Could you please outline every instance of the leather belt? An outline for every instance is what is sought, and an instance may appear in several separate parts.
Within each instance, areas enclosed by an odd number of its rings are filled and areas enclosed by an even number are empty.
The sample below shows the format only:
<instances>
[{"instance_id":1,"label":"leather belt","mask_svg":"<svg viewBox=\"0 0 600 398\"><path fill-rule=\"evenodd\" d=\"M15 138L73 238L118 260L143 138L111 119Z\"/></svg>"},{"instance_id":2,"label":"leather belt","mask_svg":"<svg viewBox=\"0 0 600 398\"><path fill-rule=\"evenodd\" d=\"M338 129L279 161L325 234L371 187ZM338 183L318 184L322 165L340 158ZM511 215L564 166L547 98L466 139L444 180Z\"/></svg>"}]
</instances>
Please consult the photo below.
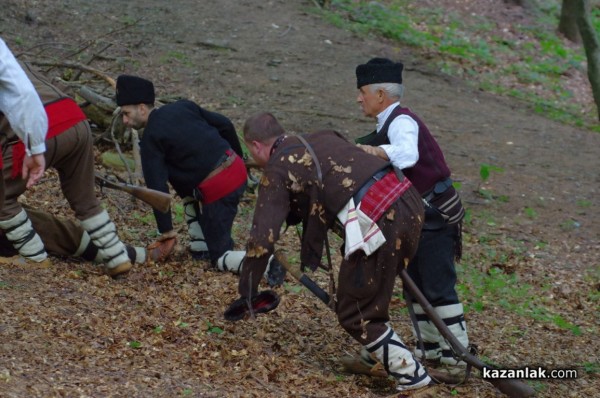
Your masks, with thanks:
<instances>
[{"instance_id":1,"label":"leather belt","mask_svg":"<svg viewBox=\"0 0 600 398\"><path fill-rule=\"evenodd\" d=\"M443 180L438 182L434 185L434 188L424 195L423 196L424 199L428 202L436 196L444 192L449 188L451 187L453 182L451 178L447 178Z\"/></svg>"},{"instance_id":2,"label":"leather belt","mask_svg":"<svg viewBox=\"0 0 600 398\"><path fill-rule=\"evenodd\" d=\"M220 162L207 176L203 181L203 182L217 175L222 171L230 166L234 161L236 156L235 152L231 151L227 151L219 161Z\"/></svg>"},{"instance_id":3,"label":"leather belt","mask_svg":"<svg viewBox=\"0 0 600 398\"><path fill-rule=\"evenodd\" d=\"M387 167L375 173L353 196L354 202L357 206L367 192L371 187L375 183L383 178L387 173L391 171L391 169Z\"/></svg>"}]
</instances>

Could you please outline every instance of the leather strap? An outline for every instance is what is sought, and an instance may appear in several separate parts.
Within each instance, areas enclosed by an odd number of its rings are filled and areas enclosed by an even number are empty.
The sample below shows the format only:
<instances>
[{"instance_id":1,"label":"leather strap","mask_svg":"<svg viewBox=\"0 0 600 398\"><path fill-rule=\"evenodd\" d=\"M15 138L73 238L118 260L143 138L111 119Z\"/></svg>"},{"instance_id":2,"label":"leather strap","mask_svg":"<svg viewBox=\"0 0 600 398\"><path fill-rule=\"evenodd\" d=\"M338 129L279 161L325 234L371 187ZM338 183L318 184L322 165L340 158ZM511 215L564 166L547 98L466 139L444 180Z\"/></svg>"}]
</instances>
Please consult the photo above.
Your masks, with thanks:
<instances>
[{"instance_id":1,"label":"leather strap","mask_svg":"<svg viewBox=\"0 0 600 398\"><path fill-rule=\"evenodd\" d=\"M205 181L217 175L222 171L230 166L234 162L235 158L237 155L233 152L226 157L224 161L214 168L200 184L201 184Z\"/></svg>"},{"instance_id":2,"label":"leather strap","mask_svg":"<svg viewBox=\"0 0 600 398\"><path fill-rule=\"evenodd\" d=\"M335 291L336 289L330 250L327 231L324 238L327 258L329 269L329 275L330 279L329 288L329 292L330 300L329 305L331 309L335 311ZM325 204L324 197L325 193L323 187L323 179L322 172L319 161L312 147L306 140L305 138L300 135L296 136L303 144L306 148L313 159L315 166L320 189L319 190L321 200L323 205Z\"/></svg>"}]
</instances>

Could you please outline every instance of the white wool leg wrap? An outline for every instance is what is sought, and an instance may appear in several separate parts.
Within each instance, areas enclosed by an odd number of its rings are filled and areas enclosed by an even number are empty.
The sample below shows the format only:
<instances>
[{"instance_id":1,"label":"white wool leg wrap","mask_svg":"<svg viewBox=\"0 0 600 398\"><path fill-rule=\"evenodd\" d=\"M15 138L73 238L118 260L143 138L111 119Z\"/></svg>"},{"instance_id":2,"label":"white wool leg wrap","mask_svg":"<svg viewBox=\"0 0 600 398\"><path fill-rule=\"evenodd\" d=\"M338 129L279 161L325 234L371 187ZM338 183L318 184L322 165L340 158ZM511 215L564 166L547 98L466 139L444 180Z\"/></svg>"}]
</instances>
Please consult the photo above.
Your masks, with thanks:
<instances>
[{"instance_id":1,"label":"white wool leg wrap","mask_svg":"<svg viewBox=\"0 0 600 398\"><path fill-rule=\"evenodd\" d=\"M147 256L147 252L145 248L141 247L133 247L134 250L136 254L135 261L135 263L142 264L146 263Z\"/></svg>"},{"instance_id":2,"label":"white wool leg wrap","mask_svg":"<svg viewBox=\"0 0 600 398\"><path fill-rule=\"evenodd\" d=\"M413 307L417 320L419 330L425 349L425 359L438 359L441 355L442 349L439 342L444 339L443 338L433 323L427 316L421 305L414 303ZM422 360L422 351L417 343L417 346L414 351L415 355ZM413 325L413 333L418 343L416 331Z\"/></svg>"},{"instance_id":3,"label":"white wool leg wrap","mask_svg":"<svg viewBox=\"0 0 600 398\"><path fill-rule=\"evenodd\" d=\"M241 273L242 268L244 259L247 251L231 251L231 250L224 253L217 261L217 268L221 271L228 271L237 274ZM268 265L263 276L267 277L268 272L270 268L270 264L274 257L272 254L269 259Z\"/></svg>"},{"instance_id":4,"label":"white wool leg wrap","mask_svg":"<svg viewBox=\"0 0 600 398\"><path fill-rule=\"evenodd\" d=\"M366 346L362 346L361 348L360 357L361 362L365 365L371 368L377 364L377 361L376 361L368 350Z\"/></svg>"},{"instance_id":5,"label":"white wool leg wrap","mask_svg":"<svg viewBox=\"0 0 600 398\"><path fill-rule=\"evenodd\" d=\"M6 237L21 256L31 261L40 262L47 258L47 254L45 250L44 245L40 237L35 231L25 210L21 210L21 212L9 220L0 221L0 227L4 232Z\"/></svg>"},{"instance_id":6,"label":"white wool leg wrap","mask_svg":"<svg viewBox=\"0 0 600 398\"><path fill-rule=\"evenodd\" d=\"M130 262L125 246L119 238L117 232L115 224L111 221L107 212L104 209L102 212L81 222L82 227L87 231L93 243L98 249L100 257L108 268L114 268L126 262Z\"/></svg>"},{"instance_id":7,"label":"white wool leg wrap","mask_svg":"<svg viewBox=\"0 0 600 398\"><path fill-rule=\"evenodd\" d=\"M468 347L469 342L462 304L458 303L444 306L434 307L434 309L448 327L451 332L464 347ZM442 354L440 362L444 364L451 365L466 366L465 361L458 361L453 357L450 345L441 337L440 343Z\"/></svg>"},{"instance_id":8,"label":"white wool leg wrap","mask_svg":"<svg viewBox=\"0 0 600 398\"><path fill-rule=\"evenodd\" d=\"M73 252L73 257L78 257L82 256L84 259L98 263L105 261L103 255L93 243L87 231L84 231L81 238L80 244L78 248L74 254ZM92 258L90 257L95 256Z\"/></svg>"},{"instance_id":9,"label":"white wool leg wrap","mask_svg":"<svg viewBox=\"0 0 600 398\"><path fill-rule=\"evenodd\" d=\"M242 264L246 254L246 251L231 251L231 250L224 253L217 261L217 268L221 271L227 271L232 272L238 274L241 272Z\"/></svg>"},{"instance_id":10,"label":"white wool leg wrap","mask_svg":"<svg viewBox=\"0 0 600 398\"><path fill-rule=\"evenodd\" d=\"M184 218L188 226L188 233L190 237L190 250L193 252L203 252L208 251L208 249L202 229L198 221L198 217L196 207L198 202L192 197L186 197L183 199L184 213Z\"/></svg>"},{"instance_id":11,"label":"white wool leg wrap","mask_svg":"<svg viewBox=\"0 0 600 398\"><path fill-rule=\"evenodd\" d=\"M394 377L398 381L398 390L405 390L419 388L429 384L431 380L426 371L421 364L416 361L411 353L403 343L399 336L392 329L388 327L387 331L378 339L374 342L366 346L367 351L376 357L378 362L382 363L388 374Z\"/></svg>"},{"instance_id":12,"label":"white wool leg wrap","mask_svg":"<svg viewBox=\"0 0 600 398\"><path fill-rule=\"evenodd\" d=\"M72 255L74 257L78 257L82 255L85 252L89 245L91 241L91 239L89 235L85 230L81 238L80 244L78 248Z\"/></svg>"}]
</instances>

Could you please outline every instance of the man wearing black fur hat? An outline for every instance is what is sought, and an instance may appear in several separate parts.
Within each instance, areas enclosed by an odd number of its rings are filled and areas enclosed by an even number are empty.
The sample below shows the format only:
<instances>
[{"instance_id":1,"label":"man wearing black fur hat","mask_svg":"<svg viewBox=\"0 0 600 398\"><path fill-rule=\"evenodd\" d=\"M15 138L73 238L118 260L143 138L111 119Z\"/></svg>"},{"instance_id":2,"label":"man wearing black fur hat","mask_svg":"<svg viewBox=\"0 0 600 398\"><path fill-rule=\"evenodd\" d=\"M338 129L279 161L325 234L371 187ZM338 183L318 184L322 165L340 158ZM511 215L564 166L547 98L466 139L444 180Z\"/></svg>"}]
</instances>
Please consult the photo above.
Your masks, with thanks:
<instances>
[{"instance_id":1,"label":"man wearing black fur hat","mask_svg":"<svg viewBox=\"0 0 600 398\"><path fill-rule=\"evenodd\" d=\"M207 259L221 271L239 272L245 251L233 251L234 242L231 236L232 226L240 199L245 190L247 178L242 149L234 125L225 115L206 110L190 100L181 100L158 107L154 106L155 98L154 87L151 81L136 76L122 75L117 78L116 100L121 109L124 124L135 129L144 128L140 146L144 177L147 187L169 193L168 182L183 200L185 218L187 223L192 256L197 259ZM176 237L170 212L166 213L154 210L154 214L160 235L155 245L159 249L164 246L163 258L167 258ZM269 281L273 284L280 284L282 279ZM280 270L280 264L271 271Z\"/></svg>"},{"instance_id":2,"label":"man wearing black fur hat","mask_svg":"<svg viewBox=\"0 0 600 398\"><path fill-rule=\"evenodd\" d=\"M403 64L383 58L374 58L356 68L357 86L359 92L357 100L366 116L377 118L377 130L357 140L360 148L369 153L389 161L404 172L421 194L426 204L425 222L417 253L408 268L408 273L458 340L466 347L469 343L462 306L455 289L456 282L455 259L461 259L461 226L464 210L459 195L452 185L451 174L439 145L423 121L408 109L400 105L404 87L402 83ZM419 304L415 303L414 307L424 345L426 359L453 366L467 364L454 358L450 347L427 316ZM415 354L422 356L421 350L416 349Z\"/></svg>"}]
</instances>

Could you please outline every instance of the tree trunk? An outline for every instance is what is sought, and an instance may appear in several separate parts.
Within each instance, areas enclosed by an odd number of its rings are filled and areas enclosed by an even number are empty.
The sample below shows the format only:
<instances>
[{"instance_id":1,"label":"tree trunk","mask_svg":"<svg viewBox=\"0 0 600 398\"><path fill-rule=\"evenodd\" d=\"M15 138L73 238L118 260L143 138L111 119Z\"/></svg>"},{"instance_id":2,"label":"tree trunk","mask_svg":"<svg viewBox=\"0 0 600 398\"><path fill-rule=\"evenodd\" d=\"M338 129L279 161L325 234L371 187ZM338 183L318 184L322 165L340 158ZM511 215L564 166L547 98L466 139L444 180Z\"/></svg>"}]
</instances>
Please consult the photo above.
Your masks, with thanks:
<instances>
[{"instance_id":1,"label":"tree trunk","mask_svg":"<svg viewBox=\"0 0 600 398\"><path fill-rule=\"evenodd\" d=\"M575 43L581 43L581 37L578 26L577 19L578 6L577 2L580 0L563 0L561 10L560 20L559 22L558 31L562 34L569 40Z\"/></svg>"},{"instance_id":2,"label":"tree trunk","mask_svg":"<svg viewBox=\"0 0 600 398\"><path fill-rule=\"evenodd\" d=\"M600 121L600 42L591 19L590 4L588 0L571 0L575 5L576 18L586 54L588 69L588 76L592 89L593 96L597 107L598 118Z\"/></svg>"}]
</instances>

